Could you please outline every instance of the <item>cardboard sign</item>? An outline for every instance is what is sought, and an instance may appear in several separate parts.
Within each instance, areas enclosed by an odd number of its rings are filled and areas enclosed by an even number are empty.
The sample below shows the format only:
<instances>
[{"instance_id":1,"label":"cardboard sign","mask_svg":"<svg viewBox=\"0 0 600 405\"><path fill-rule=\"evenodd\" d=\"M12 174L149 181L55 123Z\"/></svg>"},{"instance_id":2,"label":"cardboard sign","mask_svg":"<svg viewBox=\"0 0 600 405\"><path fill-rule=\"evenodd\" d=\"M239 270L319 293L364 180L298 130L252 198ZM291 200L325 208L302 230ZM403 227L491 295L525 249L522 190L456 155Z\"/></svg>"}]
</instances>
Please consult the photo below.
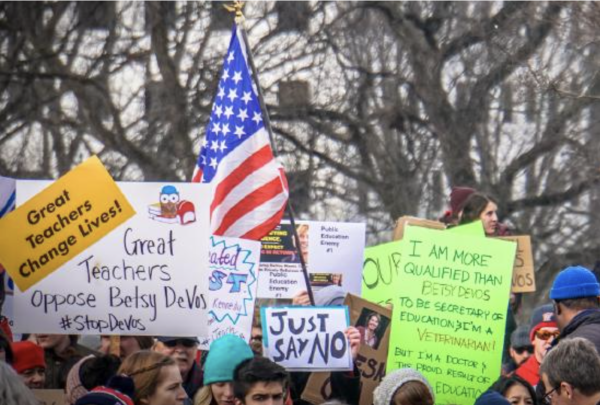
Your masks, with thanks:
<instances>
[{"instance_id":1,"label":"cardboard sign","mask_svg":"<svg viewBox=\"0 0 600 405\"><path fill-rule=\"evenodd\" d=\"M301 246L299 250L303 255L306 263L313 291L333 285L341 286L346 292L361 295L361 270L365 241L365 225L357 223L316 222L298 221L296 223ZM259 288L257 293L259 298L291 298L298 292L307 289L294 239L292 226L288 222L283 222L261 241L262 245Z\"/></svg>"},{"instance_id":2,"label":"cardboard sign","mask_svg":"<svg viewBox=\"0 0 600 405\"><path fill-rule=\"evenodd\" d=\"M394 241L403 239L405 229L406 225L418 226L427 228L432 229L442 230L446 229L446 225L441 222L409 216L402 216L397 220L396 225L393 236Z\"/></svg>"},{"instance_id":3,"label":"cardboard sign","mask_svg":"<svg viewBox=\"0 0 600 405\"><path fill-rule=\"evenodd\" d=\"M138 213L118 228L25 292L15 287L14 323L16 331L23 333L134 335L208 336L207 324L208 262L210 187L204 184L118 183L120 187ZM33 181L17 181L17 204L25 201L47 186L49 182Z\"/></svg>"},{"instance_id":4,"label":"cardboard sign","mask_svg":"<svg viewBox=\"0 0 600 405\"><path fill-rule=\"evenodd\" d=\"M209 250L209 291L208 298L210 336L200 338L200 347L203 351L208 349L212 341L226 334L234 334L249 342L251 335L258 276L258 268L260 257L260 242L251 240L211 236Z\"/></svg>"},{"instance_id":5,"label":"cardboard sign","mask_svg":"<svg viewBox=\"0 0 600 405\"><path fill-rule=\"evenodd\" d=\"M88 248L131 217L135 212L110 175L98 158L94 156L72 170L27 201L21 200L18 208L0 220L0 260L18 287L25 291Z\"/></svg>"},{"instance_id":6,"label":"cardboard sign","mask_svg":"<svg viewBox=\"0 0 600 405\"><path fill-rule=\"evenodd\" d=\"M409 226L402 242L401 254L403 259L394 285L398 291L394 298L394 308L387 371L409 367L422 372L434 388L437 404L457 404L470 405L499 377L513 263L517 244L492 238L463 236L458 237L453 233Z\"/></svg>"},{"instance_id":7,"label":"cardboard sign","mask_svg":"<svg viewBox=\"0 0 600 405\"><path fill-rule=\"evenodd\" d=\"M349 307L351 323L358 328L368 328L370 322L372 326L377 318L377 325L374 334L377 344L373 345L366 342L362 344L355 362L360 372L361 378L361 388L360 405L373 405L373 391L378 386L385 375L388 351L392 311L387 308L374 304L348 293L344 302ZM330 373L316 372L311 374L301 398L314 404L321 404L329 399L331 393L330 380ZM361 333L364 339L365 333Z\"/></svg>"},{"instance_id":8,"label":"cardboard sign","mask_svg":"<svg viewBox=\"0 0 600 405\"><path fill-rule=\"evenodd\" d=\"M34 396L40 401L40 405L62 405L67 404L64 390L56 389L32 389Z\"/></svg>"},{"instance_id":9,"label":"cardboard sign","mask_svg":"<svg viewBox=\"0 0 600 405\"><path fill-rule=\"evenodd\" d=\"M516 293L532 292L536 291L535 277L535 273L533 257L530 236L525 235L521 236L511 236L499 237L498 239L514 241L517 242L517 253L515 259L513 271L512 287L511 292Z\"/></svg>"},{"instance_id":10,"label":"cardboard sign","mask_svg":"<svg viewBox=\"0 0 600 405\"><path fill-rule=\"evenodd\" d=\"M345 332L349 325L348 308L344 306L328 307L315 307L295 306L293 307L261 307L261 313L263 332L263 343L265 355L275 362L283 366L289 371L315 371L352 370L351 350Z\"/></svg>"},{"instance_id":11,"label":"cardboard sign","mask_svg":"<svg viewBox=\"0 0 600 405\"><path fill-rule=\"evenodd\" d=\"M453 227L449 228L447 231L454 234L467 236L478 237L482 238L486 236L482 221L478 220L473 222L466 224Z\"/></svg>"}]
</instances>

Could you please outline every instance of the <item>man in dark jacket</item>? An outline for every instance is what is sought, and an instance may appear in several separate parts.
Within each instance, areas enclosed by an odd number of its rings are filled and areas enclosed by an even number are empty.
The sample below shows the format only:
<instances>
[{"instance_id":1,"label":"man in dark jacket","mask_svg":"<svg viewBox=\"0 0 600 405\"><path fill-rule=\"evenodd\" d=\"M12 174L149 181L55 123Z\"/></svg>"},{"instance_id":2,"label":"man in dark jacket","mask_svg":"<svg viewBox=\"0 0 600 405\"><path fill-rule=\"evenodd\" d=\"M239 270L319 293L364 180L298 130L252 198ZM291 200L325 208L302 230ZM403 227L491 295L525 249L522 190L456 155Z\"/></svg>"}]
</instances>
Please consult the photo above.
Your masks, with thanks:
<instances>
[{"instance_id":1,"label":"man in dark jacket","mask_svg":"<svg viewBox=\"0 0 600 405\"><path fill-rule=\"evenodd\" d=\"M567 268L560 272L555 279L550 292L550 297L553 301L557 324L561 332L557 342L566 338L582 337L592 342L600 353L600 285L591 271L581 266Z\"/></svg>"}]
</instances>

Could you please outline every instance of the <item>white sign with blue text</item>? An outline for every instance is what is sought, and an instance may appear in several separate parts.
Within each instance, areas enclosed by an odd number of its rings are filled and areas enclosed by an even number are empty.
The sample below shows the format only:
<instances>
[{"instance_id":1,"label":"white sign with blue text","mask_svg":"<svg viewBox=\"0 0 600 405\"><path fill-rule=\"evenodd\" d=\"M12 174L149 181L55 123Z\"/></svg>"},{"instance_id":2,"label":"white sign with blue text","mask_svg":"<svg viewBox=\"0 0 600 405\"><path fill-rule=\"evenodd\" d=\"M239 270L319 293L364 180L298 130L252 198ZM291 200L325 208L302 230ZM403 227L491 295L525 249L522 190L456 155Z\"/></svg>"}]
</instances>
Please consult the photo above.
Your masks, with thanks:
<instances>
[{"instance_id":1,"label":"white sign with blue text","mask_svg":"<svg viewBox=\"0 0 600 405\"><path fill-rule=\"evenodd\" d=\"M352 370L352 358L350 346L345 333L350 324L349 319L348 306L322 307L290 306L292 307L261 307L261 314L263 330L263 343L265 355L290 371L337 371Z\"/></svg>"},{"instance_id":2,"label":"white sign with blue text","mask_svg":"<svg viewBox=\"0 0 600 405\"><path fill-rule=\"evenodd\" d=\"M208 296L209 324L209 337L199 337L200 343L200 348L207 351L212 341L226 334L234 334L249 342L250 340L258 280L258 269L260 257L260 242L251 240L211 236L209 246L209 292Z\"/></svg>"},{"instance_id":3,"label":"white sign with blue text","mask_svg":"<svg viewBox=\"0 0 600 405\"><path fill-rule=\"evenodd\" d=\"M136 183L122 182L117 184L137 213L107 235L31 288L22 293L15 285L14 323L16 331L24 333L131 335L207 336L208 263L210 186L194 183ZM46 181L17 181L17 205L22 204L51 183ZM62 217L58 221L69 220Z\"/></svg>"}]
</instances>

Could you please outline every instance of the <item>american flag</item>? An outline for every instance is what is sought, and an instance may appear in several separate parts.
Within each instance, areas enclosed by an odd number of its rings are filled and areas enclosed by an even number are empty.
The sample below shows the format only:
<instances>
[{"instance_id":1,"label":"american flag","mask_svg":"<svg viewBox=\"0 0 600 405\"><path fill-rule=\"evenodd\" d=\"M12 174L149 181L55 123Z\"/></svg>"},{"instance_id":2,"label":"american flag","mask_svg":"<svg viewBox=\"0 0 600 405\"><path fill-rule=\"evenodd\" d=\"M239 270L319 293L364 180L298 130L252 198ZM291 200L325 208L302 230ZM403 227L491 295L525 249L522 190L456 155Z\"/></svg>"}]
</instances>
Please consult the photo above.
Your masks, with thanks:
<instances>
[{"instance_id":1,"label":"american flag","mask_svg":"<svg viewBox=\"0 0 600 405\"><path fill-rule=\"evenodd\" d=\"M214 184L214 194L211 206L211 225L213 234L218 235L258 240L278 225L283 215L288 197L287 181L281 167L274 158L257 93L254 89L247 58L247 50L238 27L234 26L232 37L225 59L217 94L214 101L211 115L192 181L197 182L210 183Z\"/></svg>"}]
</instances>

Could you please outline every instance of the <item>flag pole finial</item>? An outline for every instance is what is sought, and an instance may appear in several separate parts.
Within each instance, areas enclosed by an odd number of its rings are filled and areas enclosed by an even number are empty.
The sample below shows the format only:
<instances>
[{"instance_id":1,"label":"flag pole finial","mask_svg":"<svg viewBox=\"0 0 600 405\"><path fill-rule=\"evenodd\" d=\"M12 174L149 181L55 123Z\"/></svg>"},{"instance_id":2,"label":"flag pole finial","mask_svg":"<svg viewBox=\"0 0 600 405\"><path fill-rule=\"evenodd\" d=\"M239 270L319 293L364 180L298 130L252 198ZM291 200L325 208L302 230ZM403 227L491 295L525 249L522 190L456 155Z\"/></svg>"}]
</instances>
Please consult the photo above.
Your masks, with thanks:
<instances>
[{"instance_id":1,"label":"flag pole finial","mask_svg":"<svg viewBox=\"0 0 600 405\"><path fill-rule=\"evenodd\" d=\"M245 17L244 19L243 11L244 1L240 1L236 0L237 1L233 1L233 5L222 5L230 12L235 12L235 21L238 25L244 22Z\"/></svg>"}]
</instances>

